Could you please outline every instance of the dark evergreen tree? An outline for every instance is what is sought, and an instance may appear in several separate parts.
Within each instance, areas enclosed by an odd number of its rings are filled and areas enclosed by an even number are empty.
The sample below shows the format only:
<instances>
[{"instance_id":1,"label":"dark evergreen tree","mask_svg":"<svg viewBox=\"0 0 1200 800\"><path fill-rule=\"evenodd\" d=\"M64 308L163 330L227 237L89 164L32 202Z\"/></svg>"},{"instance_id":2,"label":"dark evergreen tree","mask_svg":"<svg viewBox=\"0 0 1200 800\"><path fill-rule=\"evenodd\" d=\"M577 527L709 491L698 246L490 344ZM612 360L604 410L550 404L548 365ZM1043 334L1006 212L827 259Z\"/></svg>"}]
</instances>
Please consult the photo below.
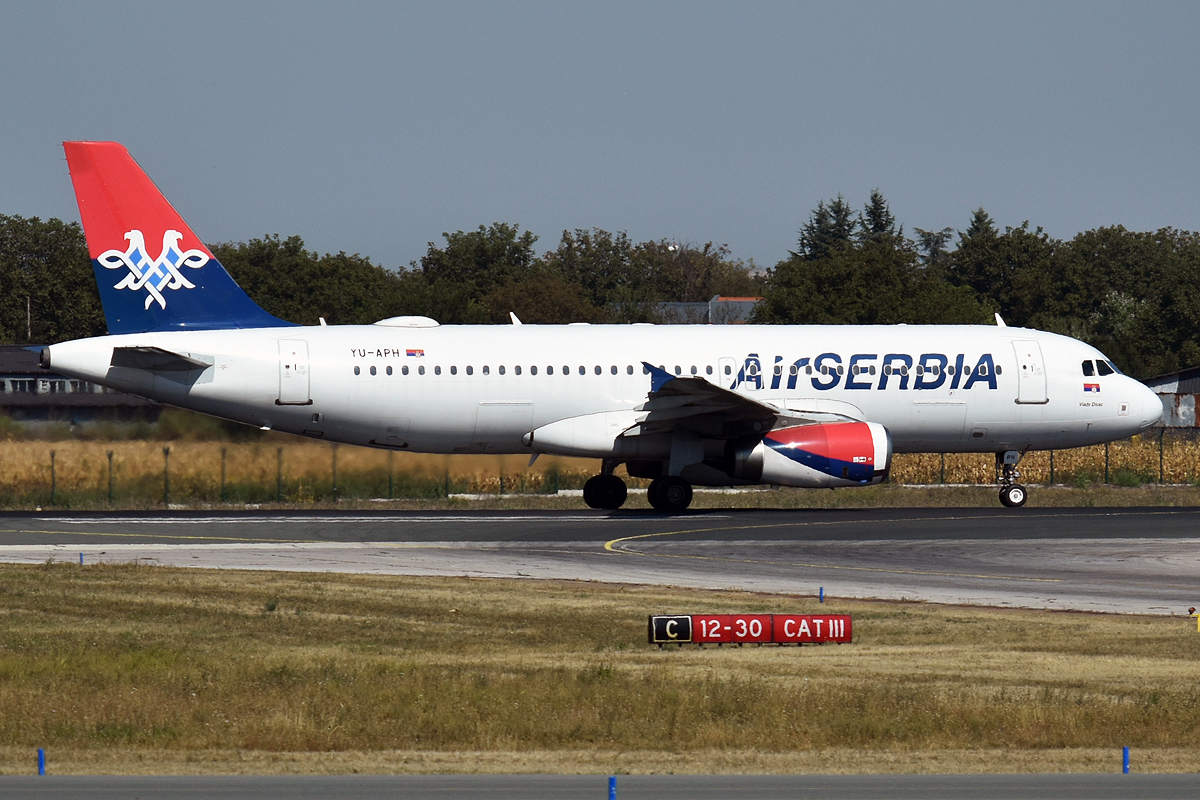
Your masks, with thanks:
<instances>
[{"instance_id":1,"label":"dark evergreen tree","mask_svg":"<svg viewBox=\"0 0 1200 800\"><path fill-rule=\"evenodd\" d=\"M817 209L813 211L808 222L801 228L797 251L792 255L798 255L810 261L826 257L837 251L849 248L853 244L855 230L858 224L853 211L841 194L827 204L823 201L819 202Z\"/></svg>"}]
</instances>

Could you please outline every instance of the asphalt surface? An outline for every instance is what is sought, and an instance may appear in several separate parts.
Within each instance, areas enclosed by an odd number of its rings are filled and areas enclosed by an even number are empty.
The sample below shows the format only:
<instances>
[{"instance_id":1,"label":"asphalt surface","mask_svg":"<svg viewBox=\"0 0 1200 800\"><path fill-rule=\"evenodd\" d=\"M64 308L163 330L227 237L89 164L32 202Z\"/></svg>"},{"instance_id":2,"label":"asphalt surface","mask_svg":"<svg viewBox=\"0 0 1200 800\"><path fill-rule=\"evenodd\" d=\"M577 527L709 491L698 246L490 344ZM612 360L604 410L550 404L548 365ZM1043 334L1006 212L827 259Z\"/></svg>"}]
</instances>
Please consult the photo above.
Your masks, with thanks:
<instances>
[{"instance_id":1,"label":"asphalt surface","mask_svg":"<svg viewBox=\"0 0 1200 800\"><path fill-rule=\"evenodd\" d=\"M959 800L1032 800L1037 797L1076 800L1196 798L1199 775L1090 775L966 775L790 776L619 776L617 787L619 800L794 800L916 800L948 798ZM86 797L95 800L171 798L175 800L230 800L249 796L266 800L304 800L335 797L344 800L442 798L487 798L491 800L601 800L609 796L607 776L548 776L433 775L427 776L209 776L124 777L118 776L40 777L0 777L0 795L6 798L42 800Z\"/></svg>"},{"instance_id":2,"label":"asphalt surface","mask_svg":"<svg viewBox=\"0 0 1200 800\"><path fill-rule=\"evenodd\" d=\"M0 561L122 561L205 567L592 580L808 595L824 589L827 596L926 600L935 602L1177 615L1200 599L1200 508L1155 508L1147 509L900 509L788 511L724 510L667 517L635 512L389 512L85 514L0 514Z\"/></svg>"},{"instance_id":3,"label":"asphalt surface","mask_svg":"<svg viewBox=\"0 0 1200 800\"><path fill-rule=\"evenodd\" d=\"M202 567L578 579L809 594L824 588L827 596L901 598L1045 608L1181 614L1200 597L1200 509L713 511L670 517L621 512L224 513L0 514L0 561L134 561ZM0 796L18 798L326 798L606 798L607 776L428 776L0 776ZM1188 798L1200 796L1200 775L620 776L618 798L674 799L783 798Z\"/></svg>"}]
</instances>

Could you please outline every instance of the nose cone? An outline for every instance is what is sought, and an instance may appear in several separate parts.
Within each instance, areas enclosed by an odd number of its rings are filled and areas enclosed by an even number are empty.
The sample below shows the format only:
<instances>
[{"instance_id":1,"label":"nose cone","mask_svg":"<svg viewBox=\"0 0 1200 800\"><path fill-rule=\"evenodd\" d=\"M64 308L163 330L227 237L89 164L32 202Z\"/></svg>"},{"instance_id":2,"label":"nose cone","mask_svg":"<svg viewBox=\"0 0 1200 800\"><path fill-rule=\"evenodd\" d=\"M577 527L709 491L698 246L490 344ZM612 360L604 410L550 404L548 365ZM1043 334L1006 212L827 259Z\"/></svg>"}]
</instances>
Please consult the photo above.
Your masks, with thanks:
<instances>
[{"instance_id":1,"label":"nose cone","mask_svg":"<svg viewBox=\"0 0 1200 800\"><path fill-rule=\"evenodd\" d=\"M1145 430L1159 425L1164 413L1162 401L1152 390L1143 385L1139 384L1139 396L1141 400L1141 429Z\"/></svg>"}]
</instances>

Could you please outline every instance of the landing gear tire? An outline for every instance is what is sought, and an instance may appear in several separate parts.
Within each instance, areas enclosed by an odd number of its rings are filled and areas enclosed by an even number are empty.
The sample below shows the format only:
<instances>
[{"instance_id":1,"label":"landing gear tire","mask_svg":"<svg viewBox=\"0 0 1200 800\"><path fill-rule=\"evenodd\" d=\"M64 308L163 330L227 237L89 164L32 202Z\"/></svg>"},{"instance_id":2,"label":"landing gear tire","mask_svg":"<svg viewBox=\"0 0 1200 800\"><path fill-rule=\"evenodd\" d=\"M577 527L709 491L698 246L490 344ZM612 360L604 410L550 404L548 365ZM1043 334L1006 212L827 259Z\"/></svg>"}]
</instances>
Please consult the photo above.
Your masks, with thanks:
<instances>
[{"instance_id":1,"label":"landing gear tire","mask_svg":"<svg viewBox=\"0 0 1200 800\"><path fill-rule=\"evenodd\" d=\"M692 486L686 481L676 476L667 476L653 480L647 492L648 501L658 512L673 514L680 513L687 509L693 498Z\"/></svg>"},{"instance_id":2,"label":"landing gear tire","mask_svg":"<svg viewBox=\"0 0 1200 800\"><path fill-rule=\"evenodd\" d=\"M1005 507L1015 508L1023 506L1026 502L1028 497L1028 493L1025 487L1019 484L1012 484L1002 488L999 495L1000 501Z\"/></svg>"},{"instance_id":3,"label":"landing gear tire","mask_svg":"<svg viewBox=\"0 0 1200 800\"><path fill-rule=\"evenodd\" d=\"M627 487L621 479L613 475L598 475L589 479L584 485L583 494L585 503L591 508L597 509L614 510L619 509L625 502L627 498Z\"/></svg>"}]
</instances>

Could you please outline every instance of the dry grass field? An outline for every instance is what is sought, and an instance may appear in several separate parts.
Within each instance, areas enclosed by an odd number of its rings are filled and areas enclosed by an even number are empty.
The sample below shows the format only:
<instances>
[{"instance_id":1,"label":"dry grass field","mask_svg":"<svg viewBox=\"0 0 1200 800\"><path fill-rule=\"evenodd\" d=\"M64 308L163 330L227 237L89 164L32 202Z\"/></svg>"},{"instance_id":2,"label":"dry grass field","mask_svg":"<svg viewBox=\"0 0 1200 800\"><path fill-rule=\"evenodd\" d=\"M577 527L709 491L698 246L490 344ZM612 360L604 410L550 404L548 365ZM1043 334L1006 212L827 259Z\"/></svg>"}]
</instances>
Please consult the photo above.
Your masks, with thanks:
<instances>
[{"instance_id":1,"label":"dry grass field","mask_svg":"<svg viewBox=\"0 0 1200 800\"><path fill-rule=\"evenodd\" d=\"M180 440L174 441L0 440L0 507L145 508L168 503L190 505L273 503L312 505L368 499L401 499L427 502L444 501L448 494L503 495L551 495L561 489L578 489L598 468L598 462L545 456L529 467L526 456L440 455L396 453L281 436L250 442ZM1161 496L1148 487L1160 485L1160 440L1155 436L1077 450L1031 453L1021 463L1023 483L1059 485L1084 491L1061 493L1052 501L1043 491L1032 494L1034 503L1103 504L1104 487L1147 487L1138 502ZM891 483L902 485L992 485L996 479L992 454L903 454L895 457ZM862 490L839 493L802 491L767 492L733 502L738 505L817 506L887 502L941 505L995 503L994 491L987 488L919 495L880 491L851 498ZM1194 488L1200 480L1200 441L1168 435L1161 445L1161 484ZM646 481L630 480L631 486L645 488ZM1177 491L1165 502L1181 502ZM578 507L581 501L573 497L567 503Z\"/></svg>"},{"instance_id":2,"label":"dry grass field","mask_svg":"<svg viewBox=\"0 0 1200 800\"><path fill-rule=\"evenodd\" d=\"M777 772L1118 771L1121 746L1131 746L1137 771L1200 771L1200 638L1193 619L1040 612L829 600L596 584L185 570L142 566L0 566L0 772L30 772L35 748L46 747L52 772ZM843 646L654 649L644 642L647 613L736 611L852 613L856 641Z\"/></svg>"}]
</instances>

